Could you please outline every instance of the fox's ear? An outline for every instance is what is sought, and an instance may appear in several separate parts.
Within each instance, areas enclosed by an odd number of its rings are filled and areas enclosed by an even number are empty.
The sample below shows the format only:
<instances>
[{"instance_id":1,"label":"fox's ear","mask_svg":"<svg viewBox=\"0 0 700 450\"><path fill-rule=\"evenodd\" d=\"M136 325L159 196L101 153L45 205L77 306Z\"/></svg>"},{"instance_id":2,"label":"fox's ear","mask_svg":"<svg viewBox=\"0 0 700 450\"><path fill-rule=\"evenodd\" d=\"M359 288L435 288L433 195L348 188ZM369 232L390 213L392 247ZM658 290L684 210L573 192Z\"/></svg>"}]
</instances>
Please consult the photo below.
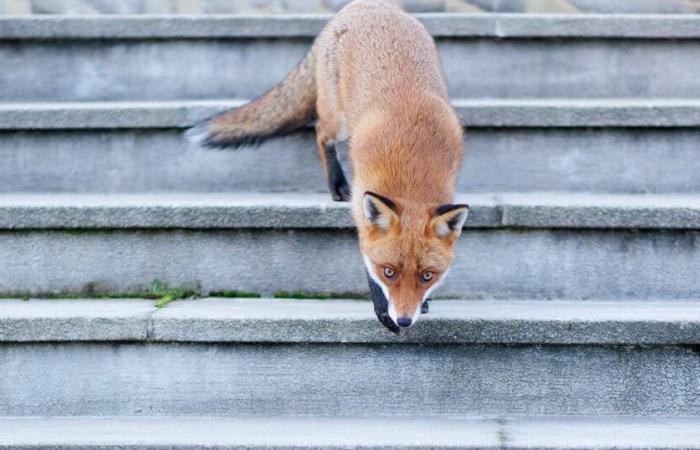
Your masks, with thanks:
<instances>
[{"instance_id":1,"label":"fox's ear","mask_svg":"<svg viewBox=\"0 0 700 450\"><path fill-rule=\"evenodd\" d=\"M438 207L435 209L433 218L430 222L430 227L437 237L444 239L445 238L457 239L460 236L463 226L467 218L469 210L469 206L465 204L447 204Z\"/></svg>"},{"instance_id":2,"label":"fox's ear","mask_svg":"<svg viewBox=\"0 0 700 450\"><path fill-rule=\"evenodd\" d=\"M367 191L363 196L363 207L365 218L371 223L383 231L388 231L393 225L399 221L396 204L391 200L385 197L375 193Z\"/></svg>"}]
</instances>

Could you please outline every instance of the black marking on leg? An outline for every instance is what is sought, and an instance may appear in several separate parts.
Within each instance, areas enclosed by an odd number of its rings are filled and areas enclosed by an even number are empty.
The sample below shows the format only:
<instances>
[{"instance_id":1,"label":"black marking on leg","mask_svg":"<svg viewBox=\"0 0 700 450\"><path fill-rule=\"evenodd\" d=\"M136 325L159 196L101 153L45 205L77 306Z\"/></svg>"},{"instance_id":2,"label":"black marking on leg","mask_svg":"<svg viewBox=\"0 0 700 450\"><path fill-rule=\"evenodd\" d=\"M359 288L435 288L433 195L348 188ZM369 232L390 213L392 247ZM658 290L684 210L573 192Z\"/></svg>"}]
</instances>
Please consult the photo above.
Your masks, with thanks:
<instances>
[{"instance_id":1,"label":"black marking on leg","mask_svg":"<svg viewBox=\"0 0 700 450\"><path fill-rule=\"evenodd\" d=\"M379 320L387 329L396 334L400 334L400 328L391 318L388 313L388 302L381 287L367 274L370 291L370 294L374 304L374 310Z\"/></svg>"},{"instance_id":2,"label":"black marking on leg","mask_svg":"<svg viewBox=\"0 0 700 450\"><path fill-rule=\"evenodd\" d=\"M429 302L432 300L429 298L422 303L421 308L421 314L428 314L429 312Z\"/></svg>"},{"instance_id":3,"label":"black marking on leg","mask_svg":"<svg viewBox=\"0 0 700 450\"><path fill-rule=\"evenodd\" d=\"M334 143L328 143L325 148L328 179L328 183L331 194L334 201L350 201L351 190L337 156L336 148Z\"/></svg>"}]
</instances>

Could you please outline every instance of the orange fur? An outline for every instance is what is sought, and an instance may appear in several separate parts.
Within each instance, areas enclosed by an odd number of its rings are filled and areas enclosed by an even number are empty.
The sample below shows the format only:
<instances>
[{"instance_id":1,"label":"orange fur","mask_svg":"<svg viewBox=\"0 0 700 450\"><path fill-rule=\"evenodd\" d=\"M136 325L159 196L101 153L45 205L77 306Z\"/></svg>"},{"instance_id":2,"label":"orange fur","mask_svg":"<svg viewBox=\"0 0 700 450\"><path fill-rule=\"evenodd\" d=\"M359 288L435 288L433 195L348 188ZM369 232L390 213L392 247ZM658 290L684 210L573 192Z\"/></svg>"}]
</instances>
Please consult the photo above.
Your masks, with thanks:
<instances>
[{"instance_id":1,"label":"orange fur","mask_svg":"<svg viewBox=\"0 0 700 450\"><path fill-rule=\"evenodd\" d=\"M343 10L331 21L318 39L316 46L319 128L327 135L335 138L343 122L347 123L350 139L350 153L355 175L352 185L354 218L358 227L361 250L370 260L377 276L385 282L398 317L414 317L427 291L446 271L453 258L452 248L458 232L440 239L435 232L436 208L453 200L456 177L462 160L463 134L457 117L448 102L446 83L433 39L419 22L399 9L382 2L365 0L354 2ZM368 222L363 211L362 198L365 191L375 192L390 199L397 205L398 217L387 232ZM384 267L390 267L397 272L395 280L387 279L382 272ZM435 272L433 280L427 283L420 280L424 271Z\"/></svg>"},{"instance_id":2,"label":"orange fur","mask_svg":"<svg viewBox=\"0 0 700 450\"><path fill-rule=\"evenodd\" d=\"M335 142L347 136L350 140L350 155L354 170L352 185L353 213L358 230L361 250L368 263L368 270L388 291L394 317L414 318L427 293L444 275L453 258L453 247L469 208L450 206L462 158L463 134L457 117L448 102L446 82L434 40L418 21L395 6L380 0L356 0L339 12L326 26L305 58L278 86L244 107L223 113L195 127L191 134L206 146L239 146L286 133L316 116L317 144L334 200L347 200L348 186L336 159ZM392 207L383 204L379 197L371 197L371 211L378 214L374 221L367 218L365 207L366 191L387 198ZM383 276L385 267L396 271L394 279ZM426 271L435 274L431 280L423 280Z\"/></svg>"}]
</instances>

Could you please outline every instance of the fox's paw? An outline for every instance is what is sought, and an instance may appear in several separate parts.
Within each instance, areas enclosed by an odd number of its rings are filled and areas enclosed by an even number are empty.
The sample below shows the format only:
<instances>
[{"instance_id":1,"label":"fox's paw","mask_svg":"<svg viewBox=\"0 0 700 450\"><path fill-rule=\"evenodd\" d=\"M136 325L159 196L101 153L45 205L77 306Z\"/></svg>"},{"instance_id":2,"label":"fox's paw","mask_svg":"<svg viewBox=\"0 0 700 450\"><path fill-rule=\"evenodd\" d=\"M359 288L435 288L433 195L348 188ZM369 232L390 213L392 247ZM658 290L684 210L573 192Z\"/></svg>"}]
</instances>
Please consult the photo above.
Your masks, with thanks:
<instances>
[{"instance_id":1,"label":"fox's paw","mask_svg":"<svg viewBox=\"0 0 700 450\"><path fill-rule=\"evenodd\" d=\"M422 303L421 308L421 314L428 314L429 312L429 302L432 300L429 298Z\"/></svg>"},{"instance_id":2,"label":"fox's paw","mask_svg":"<svg viewBox=\"0 0 700 450\"><path fill-rule=\"evenodd\" d=\"M332 187L331 192L332 197L334 201L341 202L346 202L350 201L351 197L351 191L350 187L344 179L341 183L337 183Z\"/></svg>"},{"instance_id":3,"label":"fox's paw","mask_svg":"<svg viewBox=\"0 0 700 450\"><path fill-rule=\"evenodd\" d=\"M380 322L390 331L395 334L400 334L401 329L394 322L388 314L384 313L380 314L377 315L377 316Z\"/></svg>"}]
</instances>

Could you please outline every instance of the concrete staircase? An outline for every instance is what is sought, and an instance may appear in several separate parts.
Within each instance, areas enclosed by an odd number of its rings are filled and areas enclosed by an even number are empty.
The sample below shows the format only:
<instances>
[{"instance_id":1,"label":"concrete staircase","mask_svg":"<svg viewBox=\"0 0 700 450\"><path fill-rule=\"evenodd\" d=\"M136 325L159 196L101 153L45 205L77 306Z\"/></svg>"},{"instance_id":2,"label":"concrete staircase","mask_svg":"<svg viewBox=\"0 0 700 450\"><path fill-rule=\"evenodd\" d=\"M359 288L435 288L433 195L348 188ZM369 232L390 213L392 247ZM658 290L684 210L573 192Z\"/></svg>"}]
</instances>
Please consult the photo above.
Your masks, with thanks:
<instances>
[{"instance_id":1,"label":"concrete staircase","mask_svg":"<svg viewBox=\"0 0 700 450\"><path fill-rule=\"evenodd\" d=\"M455 107L467 129L467 157L459 184L459 197L474 206L454 266L428 316L397 338L375 320L370 303L362 300L367 288L347 205L329 201L309 129L253 149L225 152L189 148L180 133L194 121L265 91L296 63L326 19L313 16L259 18L187 17L0 18L0 262L0 373L0 448L700 448L700 82L700 20L690 16L548 16L427 14L420 17L439 41ZM188 285L199 298L168 303L129 298L146 295L154 279L173 289ZM271 297L331 297L323 301ZM259 295L256 299L220 298Z\"/></svg>"}]
</instances>

